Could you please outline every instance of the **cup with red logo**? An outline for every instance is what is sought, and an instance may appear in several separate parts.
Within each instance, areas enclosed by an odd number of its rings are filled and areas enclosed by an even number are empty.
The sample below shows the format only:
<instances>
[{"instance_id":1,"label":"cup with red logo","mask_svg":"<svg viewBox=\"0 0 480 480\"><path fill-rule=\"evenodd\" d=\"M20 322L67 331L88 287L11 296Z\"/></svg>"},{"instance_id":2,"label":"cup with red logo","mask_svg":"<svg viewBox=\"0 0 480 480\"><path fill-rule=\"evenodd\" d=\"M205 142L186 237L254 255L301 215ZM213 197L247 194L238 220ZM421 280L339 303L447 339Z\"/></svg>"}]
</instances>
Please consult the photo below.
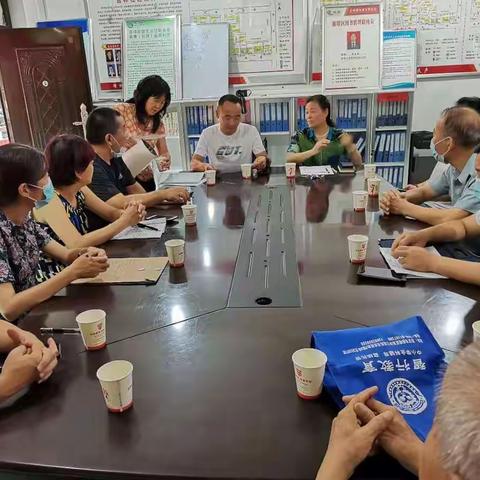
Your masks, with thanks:
<instances>
[{"instance_id":1,"label":"cup with red logo","mask_svg":"<svg viewBox=\"0 0 480 480\"><path fill-rule=\"evenodd\" d=\"M348 244L350 261L354 264L363 264L366 259L368 243L368 237L364 235L349 235L348 238Z\"/></svg>"},{"instance_id":2,"label":"cup with red logo","mask_svg":"<svg viewBox=\"0 0 480 480\"><path fill-rule=\"evenodd\" d=\"M290 178L295 178L296 174L296 163L286 163L285 165L285 169L286 177L292 179Z\"/></svg>"},{"instance_id":3,"label":"cup with red logo","mask_svg":"<svg viewBox=\"0 0 480 480\"><path fill-rule=\"evenodd\" d=\"M205 171L206 182L208 186L214 186L216 183L216 170L211 169Z\"/></svg>"},{"instance_id":4,"label":"cup with red logo","mask_svg":"<svg viewBox=\"0 0 480 480\"><path fill-rule=\"evenodd\" d=\"M129 409L133 404L133 366L130 362L123 360L115 360L102 365L97 371L97 377L100 383L105 402L108 410L114 413L120 413Z\"/></svg>"},{"instance_id":5,"label":"cup with red logo","mask_svg":"<svg viewBox=\"0 0 480 480\"><path fill-rule=\"evenodd\" d=\"M376 177L372 178L367 179L368 188L368 195L371 197L377 197L379 196L380 186L380 178Z\"/></svg>"},{"instance_id":6,"label":"cup with red logo","mask_svg":"<svg viewBox=\"0 0 480 480\"><path fill-rule=\"evenodd\" d=\"M106 313L102 310L95 309L91 310L85 311L76 316L76 321L79 326L83 342L87 350L98 350L104 348L106 345Z\"/></svg>"},{"instance_id":7,"label":"cup with red logo","mask_svg":"<svg viewBox=\"0 0 480 480\"><path fill-rule=\"evenodd\" d=\"M319 350L310 348L305 348L296 351L292 356L298 397L308 400L319 398L322 390L324 374L327 361L327 357L325 353Z\"/></svg>"}]
</instances>

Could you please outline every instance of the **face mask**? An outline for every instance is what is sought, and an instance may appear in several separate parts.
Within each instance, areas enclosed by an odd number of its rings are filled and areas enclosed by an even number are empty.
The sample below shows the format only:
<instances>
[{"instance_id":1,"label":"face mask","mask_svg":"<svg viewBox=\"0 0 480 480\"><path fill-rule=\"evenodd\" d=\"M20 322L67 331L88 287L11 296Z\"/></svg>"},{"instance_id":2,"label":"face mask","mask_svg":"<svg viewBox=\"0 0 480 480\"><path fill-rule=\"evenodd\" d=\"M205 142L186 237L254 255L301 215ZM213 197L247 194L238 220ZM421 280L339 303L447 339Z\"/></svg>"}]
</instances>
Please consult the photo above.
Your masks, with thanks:
<instances>
[{"instance_id":1,"label":"face mask","mask_svg":"<svg viewBox=\"0 0 480 480\"><path fill-rule=\"evenodd\" d=\"M122 157L127 150L127 148L125 147L120 146L120 145L116 138L112 135L112 137L119 148L119 150L120 151L116 152L112 150L114 159L115 158L122 158Z\"/></svg>"},{"instance_id":2,"label":"face mask","mask_svg":"<svg viewBox=\"0 0 480 480\"><path fill-rule=\"evenodd\" d=\"M48 182L44 187L40 187L36 185L28 185L35 188L42 189L44 197L43 199L37 200L29 198L35 202L35 208L39 209L49 204L50 201L54 198L55 192L51 179L50 178Z\"/></svg>"},{"instance_id":3,"label":"face mask","mask_svg":"<svg viewBox=\"0 0 480 480\"><path fill-rule=\"evenodd\" d=\"M436 146L440 143L450 138L451 137L445 137L445 138L435 143L434 142L433 138L432 138L430 146L432 154L436 161L440 162L441 163L447 163L445 159L445 155L447 155L450 150L451 149L447 150L448 151L443 154L439 154L436 150Z\"/></svg>"}]
</instances>

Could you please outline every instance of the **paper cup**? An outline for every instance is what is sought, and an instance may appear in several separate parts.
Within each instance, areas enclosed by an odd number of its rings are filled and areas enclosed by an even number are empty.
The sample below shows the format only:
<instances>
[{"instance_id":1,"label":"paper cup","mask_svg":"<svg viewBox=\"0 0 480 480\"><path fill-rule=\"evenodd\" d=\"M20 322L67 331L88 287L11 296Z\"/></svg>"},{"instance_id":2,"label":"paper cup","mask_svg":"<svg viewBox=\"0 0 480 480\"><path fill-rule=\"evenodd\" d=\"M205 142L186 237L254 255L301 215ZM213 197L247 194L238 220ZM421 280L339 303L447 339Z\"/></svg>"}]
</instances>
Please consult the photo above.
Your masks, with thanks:
<instances>
[{"instance_id":1,"label":"paper cup","mask_svg":"<svg viewBox=\"0 0 480 480\"><path fill-rule=\"evenodd\" d=\"M362 212L366 209L368 201L368 192L366 191L354 191L353 194L353 201L354 211L358 212Z\"/></svg>"},{"instance_id":2,"label":"paper cup","mask_svg":"<svg viewBox=\"0 0 480 480\"><path fill-rule=\"evenodd\" d=\"M378 178L370 178L367 180L368 186L368 195L371 197L377 197L379 196L380 184L380 179Z\"/></svg>"},{"instance_id":3,"label":"paper cup","mask_svg":"<svg viewBox=\"0 0 480 480\"><path fill-rule=\"evenodd\" d=\"M252 175L252 164L242 164L241 167L242 175L243 179L251 179Z\"/></svg>"},{"instance_id":4,"label":"paper cup","mask_svg":"<svg viewBox=\"0 0 480 480\"><path fill-rule=\"evenodd\" d=\"M286 177L289 178L294 178L296 175L296 163L286 163L285 166Z\"/></svg>"},{"instance_id":5,"label":"paper cup","mask_svg":"<svg viewBox=\"0 0 480 480\"><path fill-rule=\"evenodd\" d=\"M185 222L186 225L191 226L196 225L197 211L197 206L192 204L182 205L182 210Z\"/></svg>"},{"instance_id":6,"label":"paper cup","mask_svg":"<svg viewBox=\"0 0 480 480\"><path fill-rule=\"evenodd\" d=\"M349 235L348 240L349 253L350 261L354 264L361 264L365 262L366 258L368 242L368 237L363 235Z\"/></svg>"},{"instance_id":7,"label":"paper cup","mask_svg":"<svg viewBox=\"0 0 480 480\"><path fill-rule=\"evenodd\" d=\"M216 170L207 170L205 171L206 181L208 186L212 186L215 185L216 181Z\"/></svg>"},{"instance_id":8,"label":"paper cup","mask_svg":"<svg viewBox=\"0 0 480 480\"><path fill-rule=\"evenodd\" d=\"M364 177L365 179L374 178L376 175L376 165L374 164L364 164Z\"/></svg>"},{"instance_id":9,"label":"paper cup","mask_svg":"<svg viewBox=\"0 0 480 480\"><path fill-rule=\"evenodd\" d=\"M307 348L296 351L292 356L298 397L309 400L318 398L321 394L327 358L326 354L319 350Z\"/></svg>"},{"instance_id":10,"label":"paper cup","mask_svg":"<svg viewBox=\"0 0 480 480\"><path fill-rule=\"evenodd\" d=\"M473 340L475 341L479 341L480 339L480 321L477 321L472 324L473 334Z\"/></svg>"},{"instance_id":11,"label":"paper cup","mask_svg":"<svg viewBox=\"0 0 480 480\"><path fill-rule=\"evenodd\" d=\"M106 314L103 310L95 309L82 312L76 316L76 320L79 327L84 344L87 350L98 350L104 348L106 345Z\"/></svg>"},{"instance_id":12,"label":"paper cup","mask_svg":"<svg viewBox=\"0 0 480 480\"><path fill-rule=\"evenodd\" d=\"M165 243L166 248L170 266L175 267L181 267L184 265L185 249L185 241L180 239L173 239L175 240L170 240Z\"/></svg>"},{"instance_id":13,"label":"paper cup","mask_svg":"<svg viewBox=\"0 0 480 480\"><path fill-rule=\"evenodd\" d=\"M122 360L116 360L105 364L98 369L96 374L101 386L105 402L108 410L114 413L120 413L129 409L133 404L133 366L130 362Z\"/></svg>"}]
</instances>

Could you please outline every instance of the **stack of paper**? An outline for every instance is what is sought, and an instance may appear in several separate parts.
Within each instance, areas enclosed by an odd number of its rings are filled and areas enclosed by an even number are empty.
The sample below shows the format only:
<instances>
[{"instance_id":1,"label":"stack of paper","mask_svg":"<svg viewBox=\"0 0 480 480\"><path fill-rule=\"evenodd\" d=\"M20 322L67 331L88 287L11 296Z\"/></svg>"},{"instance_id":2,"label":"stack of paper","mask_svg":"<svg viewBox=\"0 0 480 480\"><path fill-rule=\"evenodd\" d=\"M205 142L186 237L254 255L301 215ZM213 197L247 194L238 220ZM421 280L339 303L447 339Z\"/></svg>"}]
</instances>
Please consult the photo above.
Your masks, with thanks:
<instances>
[{"instance_id":1,"label":"stack of paper","mask_svg":"<svg viewBox=\"0 0 480 480\"><path fill-rule=\"evenodd\" d=\"M334 169L330 166L316 166L310 167L304 166L300 166L300 174L303 176L318 176L333 175L336 173Z\"/></svg>"},{"instance_id":2,"label":"stack of paper","mask_svg":"<svg viewBox=\"0 0 480 480\"><path fill-rule=\"evenodd\" d=\"M415 271L404 268L398 260L392 256L391 252L391 248L379 247L381 254L391 270L395 273L398 274L406 275L410 278L438 279L443 279L447 277L445 277L434 273L420 272ZM426 248L427 251L436 255L440 255L438 251L433 247Z\"/></svg>"},{"instance_id":3,"label":"stack of paper","mask_svg":"<svg viewBox=\"0 0 480 480\"><path fill-rule=\"evenodd\" d=\"M175 172L170 170L163 172L155 172L154 178L155 176L156 189L169 186L181 186L185 187L192 186L198 186L205 182L205 178L204 172L180 172L182 171Z\"/></svg>"},{"instance_id":4,"label":"stack of paper","mask_svg":"<svg viewBox=\"0 0 480 480\"><path fill-rule=\"evenodd\" d=\"M166 218L155 218L157 219L145 220L139 223L148 226L152 228L143 228L138 226L130 227L115 236L112 240L142 239L160 239L165 230L166 226Z\"/></svg>"}]
</instances>

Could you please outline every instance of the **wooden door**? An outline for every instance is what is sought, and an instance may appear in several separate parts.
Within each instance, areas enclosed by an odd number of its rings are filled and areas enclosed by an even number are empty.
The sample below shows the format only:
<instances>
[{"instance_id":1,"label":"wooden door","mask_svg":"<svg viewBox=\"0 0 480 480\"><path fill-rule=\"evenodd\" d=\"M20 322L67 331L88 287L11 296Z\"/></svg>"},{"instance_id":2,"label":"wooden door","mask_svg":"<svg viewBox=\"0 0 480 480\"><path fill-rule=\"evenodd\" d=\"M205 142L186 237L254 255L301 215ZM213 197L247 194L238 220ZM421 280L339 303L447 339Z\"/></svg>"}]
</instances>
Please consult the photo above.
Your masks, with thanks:
<instances>
[{"instance_id":1,"label":"wooden door","mask_svg":"<svg viewBox=\"0 0 480 480\"><path fill-rule=\"evenodd\" d=\"M83 102L91 111L92 102L81 32L76 28L46 29L30 29L0 29L0 90L9 133L10 141L31 145L43 150L50 138L61 133L72 133L83 135L82 126L73 126L74 122L80 121L80 106Z\"/></svg>"}]
</instances>

